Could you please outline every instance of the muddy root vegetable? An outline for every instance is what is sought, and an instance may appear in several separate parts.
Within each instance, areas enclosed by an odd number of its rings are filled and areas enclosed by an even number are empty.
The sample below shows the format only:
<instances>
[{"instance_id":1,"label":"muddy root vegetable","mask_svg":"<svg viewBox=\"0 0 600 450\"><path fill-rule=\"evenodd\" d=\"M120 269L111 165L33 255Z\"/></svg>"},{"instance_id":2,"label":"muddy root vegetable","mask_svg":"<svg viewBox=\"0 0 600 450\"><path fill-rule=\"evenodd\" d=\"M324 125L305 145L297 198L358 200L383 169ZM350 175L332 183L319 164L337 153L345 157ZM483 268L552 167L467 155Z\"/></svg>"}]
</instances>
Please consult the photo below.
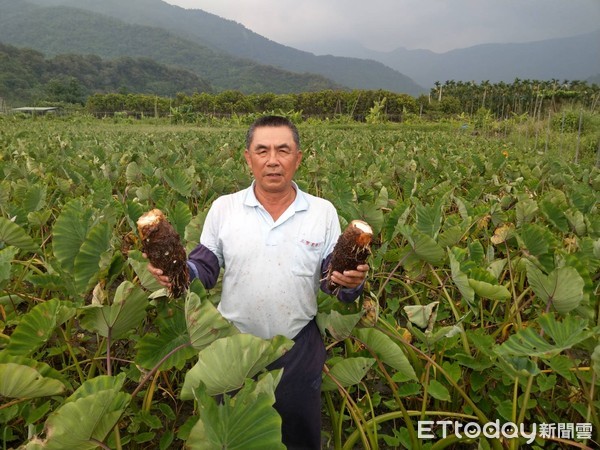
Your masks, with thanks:
<instances>
[{"instance_id":1,"label":"muddy root vegetable","mask_svg":"<svg viewBox=\"0 0 600 450\"><path fill-rule=\"evenodd\" d=\"M148 259L152 265L162 270L164 275L169 277L171 285L169 289L169 294L176 298L182 296L185 292L189 283L189 270L187 264L187 257L186 252L181 243L180 236L159 209L153 209L140 217L137 222L138 231L142 245L142 251L146 254Z\"/></svg>"},{"instance_id":2,"label":"muddy root vegetable","mask_svg":"<svg viewBox=\"0 0 600 450\"><path fill-rule=\"evenodd\" d=\"M360 220L353 220L344 231L338 240L334 248L328 268L326 277L327 281L327 287L332 291L336 292L340 287L331 280L331 274L335 271L342 273L347 270L355 270L358 266L366 263L367 259L371 252L370 245L373 235L372 229L368 223Z\"/></svg>"}]
</instances>

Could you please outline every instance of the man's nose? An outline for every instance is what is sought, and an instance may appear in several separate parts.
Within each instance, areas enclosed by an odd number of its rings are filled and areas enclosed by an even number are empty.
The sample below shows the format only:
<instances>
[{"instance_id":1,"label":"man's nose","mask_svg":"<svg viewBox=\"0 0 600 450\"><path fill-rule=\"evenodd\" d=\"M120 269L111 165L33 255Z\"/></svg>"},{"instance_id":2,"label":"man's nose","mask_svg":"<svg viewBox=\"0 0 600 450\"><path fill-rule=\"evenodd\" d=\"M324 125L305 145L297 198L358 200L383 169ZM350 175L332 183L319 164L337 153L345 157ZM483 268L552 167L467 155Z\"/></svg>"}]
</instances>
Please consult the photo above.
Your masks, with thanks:
<instances>
[{"instance_id":1,"label":"man's nose","mask_svg":"<svg viewBox=\"0 0 600 450\"><path fill-rule=\"evenodd\" d=\"M271 165L275 165L279 164L279 162L278 153L276 149L273 149L269 151L268 154L267 164Z\"/></svg>"}]
</instances>

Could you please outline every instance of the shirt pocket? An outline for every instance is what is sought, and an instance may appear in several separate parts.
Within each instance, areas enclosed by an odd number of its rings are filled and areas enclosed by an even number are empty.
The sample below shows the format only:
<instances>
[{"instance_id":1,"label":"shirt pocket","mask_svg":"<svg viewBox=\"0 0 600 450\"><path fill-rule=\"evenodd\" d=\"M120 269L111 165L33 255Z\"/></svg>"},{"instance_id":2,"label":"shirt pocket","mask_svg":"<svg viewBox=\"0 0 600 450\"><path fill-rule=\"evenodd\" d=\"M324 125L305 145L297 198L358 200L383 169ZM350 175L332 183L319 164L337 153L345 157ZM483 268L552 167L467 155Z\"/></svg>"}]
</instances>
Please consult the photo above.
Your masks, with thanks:
<instances>
[{"instance_id":1,"label":"shirt pocket","mask_svg":"<svg viewBox=\"0 0 600 450\"><path fill-rule=\"evenodd\" d=\"M292 272L296 276L314 277L321 273L322 253L324 246L323 238L307 236L299 236L294 247L294 258Z\"/></svg>"}]
</instances>

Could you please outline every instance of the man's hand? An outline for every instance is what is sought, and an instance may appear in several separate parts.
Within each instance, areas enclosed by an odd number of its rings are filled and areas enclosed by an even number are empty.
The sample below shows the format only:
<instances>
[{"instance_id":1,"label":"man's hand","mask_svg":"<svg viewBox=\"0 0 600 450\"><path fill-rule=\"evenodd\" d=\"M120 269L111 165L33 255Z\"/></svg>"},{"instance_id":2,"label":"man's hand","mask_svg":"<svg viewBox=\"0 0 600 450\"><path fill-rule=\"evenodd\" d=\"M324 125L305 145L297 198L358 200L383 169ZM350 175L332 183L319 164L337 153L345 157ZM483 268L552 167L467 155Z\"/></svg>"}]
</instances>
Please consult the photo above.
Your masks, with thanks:
<instances>
[{"instance_id":1,"label":"man's hand","mask_svg":"<svg viewBox=\"0 0 600 450\"><path fill-rule=\"evenodd\" d=\"M338 285L343 287L352 289L356 288L362 284L366 278L369 268L370 267L366 264L360 265L354 270L348 270L341 273L335 270L331 275L331 281Z\"/></svg>"},{"instance_id":2,"label":"man's hand","mask_svg":"<svg viewBox=\"0 0 600 450\"><path fill-rule=\"evenodd\" d=\"M154 266L149 262L148 261L147 268L147 269L150 273L158 282L160 284L165 287L170 288L171 286L170 280L168 276L163 275L163 271L161 269L157 268ZM147 258L147 256L144 252L142 257Z\"/></svg>"}]
</instances>

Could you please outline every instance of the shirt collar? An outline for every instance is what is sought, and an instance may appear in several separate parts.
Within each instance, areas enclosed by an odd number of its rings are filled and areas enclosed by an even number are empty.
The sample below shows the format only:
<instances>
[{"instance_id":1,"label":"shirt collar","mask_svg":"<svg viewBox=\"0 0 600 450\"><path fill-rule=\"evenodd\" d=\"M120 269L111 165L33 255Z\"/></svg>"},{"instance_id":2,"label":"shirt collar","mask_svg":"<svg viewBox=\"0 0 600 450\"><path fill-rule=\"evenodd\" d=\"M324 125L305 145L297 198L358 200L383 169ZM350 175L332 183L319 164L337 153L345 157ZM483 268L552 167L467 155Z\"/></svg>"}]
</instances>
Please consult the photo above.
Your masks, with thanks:
<instances>
[{"instance_id":1,"label":"shirt collar","mask_svg":"<svg viewBox=\"0 0 600 450\"><path fill-rule=\"evenodd\" d=\"M307 210L309 205L306 195L298 186L293 180L292 182L293 186L296 191L296 196L294 201L291 206L293 207L295 212ZM250 187L247 189L244 201L245 206L254 207L260 206L260 203L256 197L254 190L255 185L255 181L253 181Z\"/></svg>"}]
</instances>

